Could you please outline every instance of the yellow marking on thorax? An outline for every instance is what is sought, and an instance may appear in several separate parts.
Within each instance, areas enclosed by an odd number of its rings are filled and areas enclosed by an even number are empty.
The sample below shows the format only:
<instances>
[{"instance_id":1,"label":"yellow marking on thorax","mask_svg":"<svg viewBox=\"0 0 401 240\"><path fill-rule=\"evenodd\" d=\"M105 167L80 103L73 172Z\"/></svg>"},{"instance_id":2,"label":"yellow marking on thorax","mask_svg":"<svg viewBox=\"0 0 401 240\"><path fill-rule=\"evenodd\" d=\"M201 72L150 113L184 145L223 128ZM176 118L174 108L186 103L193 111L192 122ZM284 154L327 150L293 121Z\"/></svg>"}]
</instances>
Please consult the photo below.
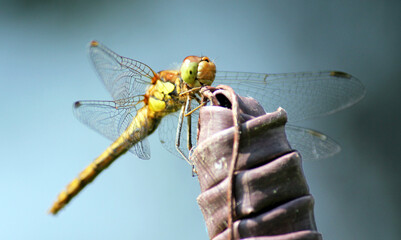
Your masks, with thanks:
<instances>
[{"instance_id":1,"label":"yellow marking on thorax","mask_svg":"<svg viewBox=\"0 0 401 240\"><path fill-rule=\"evenodd\" d=\"M156 112L160 112L165 110L166 108L166 102L171 99L170 93L174 91L175 87L175 85L170 82L166 82L159 80L158 80L155 85L151 86L149 90L149 102L148 102L150 110Z\"/></svg>"},{"instance_id":2,"label":"yellow marking on thorax","mask_svg":"<svg viewBox=\"0 0 401 240\"><path fill-rule=\"evenodd\" d=\"M150 97L149 100L149 107L152 111L159 112L165 110L166 106L166 103L162 100L158 100L152 97Z\"/></svg>"},{"instance_id":3,"label":"yellow marking on thorax","mask_svg":"<svg viewBox=\"0 0 401 240\"><path fill-rule=\"evenodd\" d=\"M169 82L164 82L160 80L158 80L155 86L158 91L166 95L170 94L175 89L175 85Z\"/></svg>"}]
</instances>

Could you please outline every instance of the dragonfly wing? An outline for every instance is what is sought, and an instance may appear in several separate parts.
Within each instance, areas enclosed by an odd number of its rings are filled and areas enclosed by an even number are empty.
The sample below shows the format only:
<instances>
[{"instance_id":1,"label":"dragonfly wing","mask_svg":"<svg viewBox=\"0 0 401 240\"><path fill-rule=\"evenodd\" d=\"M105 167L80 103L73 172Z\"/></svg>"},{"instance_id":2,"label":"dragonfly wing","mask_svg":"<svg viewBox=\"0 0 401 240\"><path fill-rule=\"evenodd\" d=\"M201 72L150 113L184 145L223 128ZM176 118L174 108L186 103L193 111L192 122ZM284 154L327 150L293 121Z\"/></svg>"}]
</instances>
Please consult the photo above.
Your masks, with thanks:
<instances>
[{"instance_id":1,"label":"dragonfly wing","mask_svg":"<svg viewBox=\"0 0 401 240\"><path fill-rule=\"evenodd\" d=\"M101 44L95 41L93 41L90 46L90 56L101 79L112 96L114 100L125 99L137 95L144 94L147 88L151 83L151 79L155 76L155 72L150 67L143 63L138 61L120 56Z\"/></svg>"},{"instance_id":2,"label":"dragonfly wing","mask_svg":"<svg viewBox=\"0 0 401 240\"><path fill-rule=\"evenodd\" d=\"M151 158L149 143L146 137L136 144L132 146L129 150L132 153L138 157L144 160L147 160ZM119 130L118 134L121 135L129 125L132 121L136 115L137 108L126 108L126 110L120 121L121 126L118 128ZM147 132L147 124L146 126L147 120L142 120L144 121L140 121L144 124L140 129L137 130L140 131Z\"/></svg>"},{"instance_id":3,"label":"dragonfly wing","mask_svg":"<svg viewBox=\"0 0 401 240\"><path fill-rule=\"evenodd\" d=\"M314 130L309 129L291 125L287 124L286 127L286 132L287 138L292 148L300 152L304 160L315 160L327 158L332 156L341 151L341 148L335 141L323 134Z\"/></svg>"},{"instance_id":4,"label":"dragonfly wing","mask_svg":"<svg viewBox=\"0 0 401 240\"><path fill-rule=\"evenodd\" d=\"M327 158L332 156L339 152L341 148L335 141L323 134L314 130L295 126L288 124L286 126L286 134L292 148L298 150L305 160L315 160ZM164 117L158 129L159 137L163 147L176 156L182 158L176 149L175 144L178 121L180 112L175 112ZM189 156L189 151L187 147L188 131L187 119L184 117L183 127L181 133L181 144L180 148L186 156ZM199 112L197 111L191 114L191 139L193 147L196 147L197 127L198 126ZM192 100L192 109L198 106L196 102Z\"/></svg>"},{"instance_id":5,"label":"dragonfly wing","mask_svg":"<svg viewBox=\"0 0 401 240\"><path fill-rule=\"evenodd\" d=\"M149 143L147 139L147 138L144 139L136 144L128 150L140 158L144 160L146 160L150 159L151 155L150 152L150 148Z\"/></svg>"},{"instance_id":6,"label":"dragonfly wing","mask_svg":"<svg viewBox=\"0 0 401 240\"><path fill-rule=\"evenodd\" d=\"M168 151L178 157L182 158L180 154L178 152L175 147L175 143L176 131L178 123L179 117L179 112L175 113L173 113L163 117L161 124L159 126L157 132L158 130L159 139L163 147Z\"/></svg>"},{"instance_id":7,"label":"dragonfly wing","mask_svg":"<svg viewBox=\"0 0 401 240\"><path fill-rule=\"evenodd\" d=\"M231 86L239 95L252 97L260 102L267 112L275 111L279 106L287 110L289 122L293 122L309 118L327 115L348 107L359 101L365 95L365 88L358 79L346 73L331 71L297 73L275 74L247 73L238 72L217 72L214 84L223 84Z\"/></svg>"},{"instance_id":8,"label":"dragonfly wing","mask_svg":"<svg viewBox=\"0 0 401 240\"><path fill-rule=\"evenodd\" d=\"M135 116L137 111L143 104L139 101L140 97L131 99L131 103L135 102L139 103L134 106L131 105L127 106L117 102L118 101L79 101L74 104L74 115L83 123L113 141L115 140L124 132ZM145 138L131 148L130 151L142 159L149 159L150 155L149 144Z\"/></svg>"}]
</instances>

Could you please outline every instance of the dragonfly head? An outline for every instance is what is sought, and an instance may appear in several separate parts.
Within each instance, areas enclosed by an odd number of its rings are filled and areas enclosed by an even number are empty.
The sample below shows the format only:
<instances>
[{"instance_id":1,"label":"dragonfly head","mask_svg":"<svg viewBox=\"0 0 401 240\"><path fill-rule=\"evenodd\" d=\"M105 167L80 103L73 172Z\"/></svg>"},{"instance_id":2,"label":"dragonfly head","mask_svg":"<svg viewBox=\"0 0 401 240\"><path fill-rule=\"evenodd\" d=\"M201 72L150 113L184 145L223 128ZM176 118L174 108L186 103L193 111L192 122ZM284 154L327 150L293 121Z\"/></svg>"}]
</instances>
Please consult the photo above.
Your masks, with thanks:
<instances>
[{"instance_id":1,"label":"dragonfly head","mask_svg":"<svg viewBox=\"0 0 401 240\"><path fill-rule=\"evenodd\" d=\"M191 87L198 87L212 84L214 80L216 72L216 65L207 57L189 56L184 59L180 69L181 78Z\"/></svg>"}]
</instances>

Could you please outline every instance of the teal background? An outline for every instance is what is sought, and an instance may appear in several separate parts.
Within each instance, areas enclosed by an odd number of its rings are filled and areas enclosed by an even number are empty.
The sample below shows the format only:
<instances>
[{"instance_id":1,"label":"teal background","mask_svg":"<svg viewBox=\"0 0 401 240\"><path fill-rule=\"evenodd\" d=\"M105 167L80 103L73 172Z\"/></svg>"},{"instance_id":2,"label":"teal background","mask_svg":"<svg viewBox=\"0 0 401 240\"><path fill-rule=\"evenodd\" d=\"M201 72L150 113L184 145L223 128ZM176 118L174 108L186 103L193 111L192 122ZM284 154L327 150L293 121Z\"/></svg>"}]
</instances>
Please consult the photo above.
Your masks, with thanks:
<instances>
[{"instance_id":1,"label":"teal background","mask_svg":"<svg viewBox=\"0 0 401 240\"><path fill-rule=\"evenodd\" d=\"M71 110L73 101L84 99L111 99L98 78L87 54L89 41L97 39L119 54L139 60L158 70L175 67L188 55L207 55L216 61L218 69L239 71L272 73L326 70L339 70L351 73L362 81L368 89L365 99L354 107L331 116L300 123L328 134L342 145L343 151L330 159L304 163L304 171L315 200L315 215L318 228L325 239L395 239L401 235L400 176L399 146L401 142L400 114L401 66L400 42L401 1L151 1L54 1L2 0L0 4L0 153L0 239L207 239L206 228L196 200L200 190L196 178L191 178L191 170L186 163L163 149L156 134L150 137L152 154L151 161L141 161L131 154L124 155L55 217L45 214L60 190L110 144L108 140L75 120Z\"/></svg>"}]
</instances>

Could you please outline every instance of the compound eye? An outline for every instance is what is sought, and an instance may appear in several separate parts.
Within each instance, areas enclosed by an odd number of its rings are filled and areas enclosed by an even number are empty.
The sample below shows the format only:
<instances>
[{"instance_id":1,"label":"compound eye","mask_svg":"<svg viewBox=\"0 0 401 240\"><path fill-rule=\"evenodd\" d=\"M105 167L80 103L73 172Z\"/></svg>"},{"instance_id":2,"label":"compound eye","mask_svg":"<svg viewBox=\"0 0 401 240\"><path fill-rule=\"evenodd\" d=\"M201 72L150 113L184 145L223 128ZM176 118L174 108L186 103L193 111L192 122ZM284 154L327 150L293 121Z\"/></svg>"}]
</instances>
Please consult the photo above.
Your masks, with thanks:
<instances>
[{"instance_id":1,"label":"compound eye","mask_svg":"<svg viewBox=\"0 0 401 240\"><path fill-rule=\"evenodd\" d=\"M198 63L196 62L184 61L181 67L180 71L181 77L183 81L190 85L194 84L197 75Z\"/></svg>"}]
</instances>

